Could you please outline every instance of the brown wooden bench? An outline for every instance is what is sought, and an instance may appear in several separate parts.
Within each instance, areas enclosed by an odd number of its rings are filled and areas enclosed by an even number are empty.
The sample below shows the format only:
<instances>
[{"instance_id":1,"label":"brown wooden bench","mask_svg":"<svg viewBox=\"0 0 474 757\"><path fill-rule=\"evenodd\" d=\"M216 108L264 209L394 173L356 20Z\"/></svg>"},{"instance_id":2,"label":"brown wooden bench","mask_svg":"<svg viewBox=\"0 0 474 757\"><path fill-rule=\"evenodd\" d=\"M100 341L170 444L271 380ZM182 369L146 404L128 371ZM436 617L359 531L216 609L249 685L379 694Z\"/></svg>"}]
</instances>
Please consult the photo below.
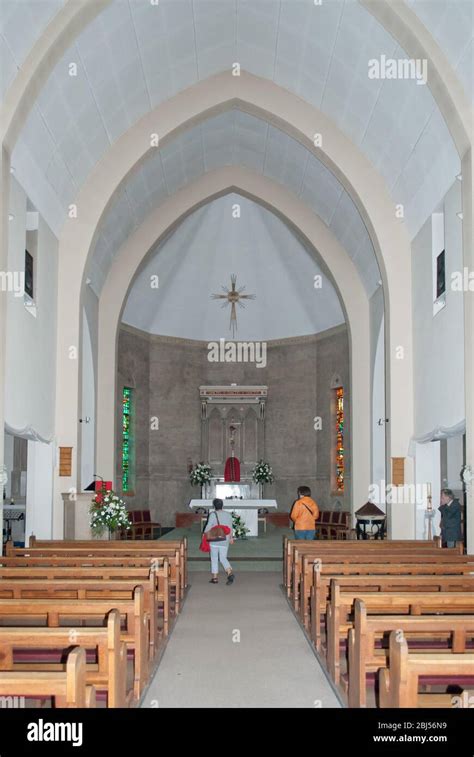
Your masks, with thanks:
<instances>
[{"instance_id":1,"label":"brown wooden bench","mask_svg":"<svg viewBox=\"0 0 474 757\"><path fill-rule=\"evenodd\" d=\"M96 599L121 599L132 600L138 586L143 590L143 606L149 622L148 634L149 638L149 658L151 662L158 652L161 636L158 627L158 616L154 578L152 572L142 580L137 578L108 580L102 579L90 579L87 575L87 569L78 569L72 578L57 577L46 580L40 575L34 576L30 567L28 577L15 576L8 578L2 572L6 569L0 569L0 599L45 599L50 597L54 599L77 599L81 600ZM26 571L20 568L15 571Z\"/></svg>"},{"instance_id":2,"label":"brown wooden bench","mask_svg":"<svg viewBox=\"0 0 474 757\"><path fill-rule=\"evenodd\" d=\"M356 599L360 599L364 602L369 613L405 615L442 614L474 614L474 594L470 592L435 592L437 593L388 591L380 592L362 592L358 589L342 592L337 580L332 578L330 589L330 600L327 605L326 616L326 638L327 642L326 657L328 671L335 683L340 684L340 649L341 641L347 638L349 630L353 625L351 618L353 606Z\"/></svg>"},{"instance_id":3,"label":"brown wooden bench","mask_svg":"<svg viewBox=\"0 0 474 757\"><path fill-rule=\"evenodd\" d=\"M424 648L418 650L424 654L433 650L433 645L439 645L439 641L444 641L453 653L460 654L465 653L467 641L474 640L474 615L411 616L389 615L368 615L366 606L362 600L356 599L354 605L354 627L349 630L348 643L348 707L366 707L367 702L366 689L366 675L388 665L388 648L378 646L391 631L403 631L404 636L411 642L422 643Z\"/></svg>"},{"instance_id":4,"label":"brown wooden bench","mask_svg":"<svg viewBox=\"0 0 474 757\"><path fill-rule=\"evenodd\" d=\"M172 573L168 557L124 557L109 555L104 557L54 556L34 557L0 557L0 575L11 578L19 577L26 578L30 575L48 578L73 577L78 574L77 570L85 569L88 578L102 579L131 578L144 578L153 573L156 577L158 604L162 603L166 629L171 608L170 586L173 585L171 578ZM29 568L36 569L30 572ZM177 558L177 552L174 557Z\"/></svg>"},{"instance_id":5,"label":"brown wooden bench","mask_svg":"<svg viewBox=\"0 0 474 757\"><path fill-rule=\"evenodd\" d=\"M376 566L367 566L369 575L359 575L360 565L353 566L355 574L342 576L338 574L339 565L332 566L326 565L323 570L315 570L315 578L311 591L311 607L309 628L311 640L319 652L321 645L321 628L325 616L327 604L330 599L330 585L332 579L336 579L340 592L351 591L355 593L358 590L365 593L371 591L422 591L429 592L454 591L461 592L474 590L474 575L441 575L437 574L438 566L415 566L416 572L412 572L414 566L392 565L381 564ZM390 569L394 570L392 574L382 572ZM421 568L426 574L420 575L418 572ZM434 568L434 574L430 573Z\"/></svg>"},{"instance_id":6,"label":"brown wooden bench","mask_svg":"<svg viewBox=\"0 0 474 757\"><path fill-rule=\"evenodd\" d=\"M351 541L342 543L337 541L323 541L319 542L303 541L288 541L286 545L286 566L285 573L286 579L285 586L290 587L293 583L295 565L305 555L313 555L322 560L329 554L345 555L362 554L375 559L377 555L398 551L415 555L430 554L436 554L440 556L460 556L460 551L456 548L441 550L434 542L422 541L417 543L423 546L417 547L410 541L379 541L363 542Z\"/></svg>"},{"instance_id":7,"label":"brown wooden bench","mask_svg":"<svg viewBox=\"0 0 474 757\"><path fill-rule=\"evenodd\" d=\"M132 550L132 554L143 551L148 554L150 550L157 550L157 554L174 554L176 549L180 554L180 567L182 596L187 585L187 563L188 545L186 537L175 540L162 539L153 541L129 540L125 541L103 540L77 540L73 541L57 540L39 540L32 534L29 541L29 547L37 549L59 549L63 550L78 548L109 550L122 553ZM10 550L15 549L9 541L6 547L7 556Z\"/></svg>"},{"instance_id":8,"label":"brown wooden bench","mask_svg":"<svg viewBox=\"0 0 474 757\"><path fill-rule=\"evenodd\" d=\"M434 554L453 556L460 555L461 551L457 547L449 550L439 550L439 542L405 540L395 541L348 541L343 543L336 541L313 541L291 540L284 536L283 543L283 582L287 592L287 596L291 595L292 586L299 586L298 562L304 554L315 555L322 560L331 552L342 557L357 554L362 554L371 557L381 553L385 554L387 549L416 552L417 556L428 551Z\"/></svg>"},{"instance_id":9,"label":"brown wooden bench","mask_svg":"<svg viewBox=\"0 0 474 757\"><path fill-rule=\"evenodd\" d=\"M86 684L94 686L97 691L106 690L108 708L122 708L127 706L133 695L133 690L126 692L126 675L127 655L125 643L120 641L120 613L116 610L111 610L108 615L106 627L54 628L44 628L18 627L0 628L0 671L39 673L48 672L55 672L65 667L63 662L45 661L43 657L45 651L60 653L60 657L71 648L72 643L86 650L94 650L98 663L86 664ZM23 661L26 653L29 661ZM21 658L15 661L22 654Z\"/></svg>"},{"instance_id":10,"label":"brown wooden bench","mask_svg":"<svg viewBox=\"0 0 474 757\"><path fill-rule=\"evenodd\" d=\"M95 707L96 701L94 687L86 685L86 655L84 649L76 647L68 655L65 671L47 672L32 671L28 672L13 671L9 672L0 671L0 696L11 697L23 697L38 698L47 696L53 699L56 707L74 708Z\"/></svg>"},{"instance_id":11,"label":"brown wooden bench","mask_svg":"<svg viewBox=\"0 0 474 757\"><path fill-rule=\"evenodd\" d=\"M150 566L154 568L159 568L160 560L167 556L170 568L169 583L174 592L174 608L177 615L180 611L181 600L184 596L186 581L186 572L183 552L174 547L150 546L150 542L141 542L146 546L141 549L128 549L112 550L107 548L75 547L31 548L9 548L7 558L0 558L0 564L8 566L7 560L12 557L29 560L43 558L43 565L49 560L51 565L65 565L69 563L60 561L71 558L76 566L80 560L83 566L89 565L134 566ZM122 544L130 544L129 541Z\"/></svg>"},{"instance_id":12,"label":"brown wooden bench","mask_svg":"<svg viewBox=\"0 0 474 757\"><path fill-rule=\"evenodd\" d=\"M430 706L428 699L432 698L436 707L452 707L453 695L419 695L419 680L421 676L431 676L444 677L448 679L474 675L474 653L459 654L430 652L429 654L422 654L409 651L407 643L402 633L391 631L389 642L389 668L382 668L379 673L379 688L380 708L412 708Z\"/></svg>"},{"instance_id":13,"label":"brown wooden bench","mask_svg":"<svg viewBox=\"0 0 474 757\"><path fill-rule=\"evenodd\" d=\"M385 562L391 564L420 564L435 563L439 564L446 563L457 563L462 564L471 563L474 572L474 558L457 554L445 554L446 550L433 549L429 550L425 549L416 555L412 549L392 548L388 547L382 552L366 554L362 551L350 552L336 550L323 554L319 551L301 554L298 550L294 550L293 575L290 594L295 611L299 611L302 603L304 605L303 612L308 609L310 591L314 573L313 565L322 566L325 562L353 564L358 562L375 563Z\"/></svg>"},{"instance_id":14,"label":"brown wooden bench","mask_svg":"<svg viewBox=\"0 0 474 757\"><path fill-rule=\"evenodd\" d=\"M432 582L422 576L438 576L443 579L440 583L439 587L447 587L450 583L450 578L458 579L451 584L461 586L463 576L467 577L464 586L470 586L469 578L474 576L474 563L467 562L449 563L428 562L420 563L393 563L389 562L377 563L359 563L355 560L350 563L326 563L321 564L305 556L301 582L301 600L299 606L300 617L304 626L308 631L312 626L313 608L317 611L325 612L325 603L329 597L329 583L331 578L341 578L346 576L347 580L341 581L341 586L350 585L352 576L352 585L356 586L356 576L367 576L363 581L357 582L362 586L370 587L370 576L385 576L387 582L389 576L393 576L394 580L398 576L420 576L422 586ZM308 579L311 573L313 580Z\"/></svg>"},{"instance_id":15,"label":"brown wooden bench","mask_svg":"<svg viewBox=\"0 0 474 757\"><path fill-rule=\"evenodd\" d=\"M39 625L44 624L48 627L58 628L67 621L69 629L76 621L78 630L83 625L104 624L111 609L117 609L125 624L121 630L121 639L134 653L134 695L137 700L140 696L147 681L149 669L148 658L149 639L148 634L149 620L144 608L143 588L137 586L132 599L90 599L86 600L70 599L0 599L0 626Z\"/></svg>"},{"instance_id":16,"label":"brown wooden bench","mask_svg":"<svg viewBox=\"0 0 474 757\"><path fill-rule=\"evenodd\" d=\"M422 540L414 540L358 541L346 541L343 545L337 540L318 540L310 541L291 539L285 535L283 538L283 558L284 586L288 586L288 580L291 575L292 553L293 549L299 548L301 552L305 550L318 549L330 551L335 548L339 549L343 548L346 552L353 551L363 551L367 554L373 551L383 551L389 543L394 547L401 545L405 548L427 549L440 548L440 542L437 538L432 541ZM455 548L457 552L461 553L460 548Z\"/></svg>"}]
</instances>

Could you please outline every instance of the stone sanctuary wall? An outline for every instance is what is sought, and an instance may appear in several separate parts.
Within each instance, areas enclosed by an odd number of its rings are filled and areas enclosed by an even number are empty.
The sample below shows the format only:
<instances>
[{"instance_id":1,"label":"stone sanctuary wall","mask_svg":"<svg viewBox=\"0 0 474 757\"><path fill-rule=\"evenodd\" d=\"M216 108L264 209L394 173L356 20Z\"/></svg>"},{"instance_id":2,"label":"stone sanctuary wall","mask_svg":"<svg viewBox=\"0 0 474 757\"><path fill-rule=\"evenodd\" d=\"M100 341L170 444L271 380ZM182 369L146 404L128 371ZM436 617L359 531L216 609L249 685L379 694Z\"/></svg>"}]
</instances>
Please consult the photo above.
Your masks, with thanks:
<instances>
[{"instance_id":1,"label":"stone sanctuary wall","mask_svg":"<svg viewBox=\"0 0 474 757\"><path fill-rule=\"evenodd\" d=\"M265 487L264 496L276 499L281 510L289 509L296 495L297 485L309 485L322 509L350 509L350 419L349 352L346 325L315 335L267 342L265 360L260 359L260 367L254 362L210 362L208 343L151 335L122 324L118 344L116 473L117 489L121 491L121 399L123 386L133 388L132 449L132 468L133 494L126 496L130 509L150 508L153 519L161 522L163 526L174 526L176 512L186 511L190 498L201 496L188 480L188 463L201 461L201 405L199 391L200 385L268 385L265 417L264 457L273 466L275 482ZM345 388L345 418L344 441L346 460L344 496L334 494L334 386L339 383Z\"/></svg>"}]
</instances>

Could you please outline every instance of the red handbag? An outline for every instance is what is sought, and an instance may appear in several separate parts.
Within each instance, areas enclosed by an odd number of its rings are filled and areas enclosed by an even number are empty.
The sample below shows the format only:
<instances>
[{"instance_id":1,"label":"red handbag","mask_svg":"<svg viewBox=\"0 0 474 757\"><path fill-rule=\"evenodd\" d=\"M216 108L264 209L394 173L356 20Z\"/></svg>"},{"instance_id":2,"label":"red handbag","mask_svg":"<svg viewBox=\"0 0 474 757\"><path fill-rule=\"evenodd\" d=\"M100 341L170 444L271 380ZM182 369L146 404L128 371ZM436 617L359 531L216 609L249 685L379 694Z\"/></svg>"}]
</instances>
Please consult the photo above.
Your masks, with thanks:
<instances>
[{"instance_id":1,"label":"red handbag","mask_svg":"<svg viewBox=\"0 0 474 757\"><path fill-rule=\"evenodd\" d=\"M203 533L202 536L201 542L199 548L199 550L203 552L208 553L210 552L210 546L205 533Z\"/></svg>"}]
</instances>

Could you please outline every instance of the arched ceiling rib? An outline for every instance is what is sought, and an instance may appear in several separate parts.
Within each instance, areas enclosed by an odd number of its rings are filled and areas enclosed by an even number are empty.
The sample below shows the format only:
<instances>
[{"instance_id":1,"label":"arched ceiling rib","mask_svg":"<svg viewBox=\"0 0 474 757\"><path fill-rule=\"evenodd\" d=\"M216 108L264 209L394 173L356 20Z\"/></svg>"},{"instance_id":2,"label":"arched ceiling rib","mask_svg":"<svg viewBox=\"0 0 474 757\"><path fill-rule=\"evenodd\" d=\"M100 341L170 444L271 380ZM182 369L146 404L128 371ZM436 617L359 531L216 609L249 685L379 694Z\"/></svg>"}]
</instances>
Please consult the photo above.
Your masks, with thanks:
<instances>
[{"instance_id":1,"label":"arched ceiling rib","mask_svg":"<svg viewBox=\"0 0 474 757\"><path fill-rule=\"evenodd\" d=\"M459 159L445 124L428 88L413 81L375 80L368 79L368 60L382 57L407 57L394 40L366 10L353 0L332 0L316 7L310 0L186 0L161 0L157 7L143 0L115 0L83 32L53 72L38 101L12 159L20 179L37 204L40 195L49 207L43 210L55 229L85 178L113 141L143 114L178 91L218 71L228 70L236 60L244 69L270 79L320 108L357 144L385 178L396 203L403 203L409 231L414 234L450 185L459 169ZM68 64L78 63L78 77L69 77ZM40 188L43 173L47 184Z\"/></svg>"},{"instance_id":2,"label":"arched ceiling rib","mask_svg":"<svg viewBox=\"0 0 474 757\"><path fill-rule=\"evenodd\" d=\"M112 261L120 246L136 227L141 224L147 214L190 181L213 169L228 165L245 166L286 186L306 203L329 227L354 261L369 297L377 287L380 275L371 241L360 215L351 198L331 172L299 142L255 116L234 109L213 117L185 132L146 161L128 180L103 221L93 254L88 274L95 292L99 293Z\"/></svg>"},{"instance_id":3,"label":"arched ceiling rib","mask_svg":"<svg viewBox=\"0 0 474 757\"><path fill-rule=\"evenodd\" d=\"M334 287L302 243L280 218L254 201L233 193L214 200L195 211L183 221L171 235L149 254L147 261L137 276L129 293L123 316L124 322L154 334L210 341L233 338L229 329L230 307L222 308L222 302L211 300L211 293L222 293L221 285L229 289L231 272L237 274L237 287L246 286L245 293L256 294L256 299L246 303L245 309L237 308L238 330L235 338L242 340L266 340L318 333L344 322L344 316ZM240 204L241 220L233 217L232 210L235 203ZM159 275L159 288L150 288L150 278ZM320 274L321 280L315 289L313 278Z\"/></svg>"}]
</instances>

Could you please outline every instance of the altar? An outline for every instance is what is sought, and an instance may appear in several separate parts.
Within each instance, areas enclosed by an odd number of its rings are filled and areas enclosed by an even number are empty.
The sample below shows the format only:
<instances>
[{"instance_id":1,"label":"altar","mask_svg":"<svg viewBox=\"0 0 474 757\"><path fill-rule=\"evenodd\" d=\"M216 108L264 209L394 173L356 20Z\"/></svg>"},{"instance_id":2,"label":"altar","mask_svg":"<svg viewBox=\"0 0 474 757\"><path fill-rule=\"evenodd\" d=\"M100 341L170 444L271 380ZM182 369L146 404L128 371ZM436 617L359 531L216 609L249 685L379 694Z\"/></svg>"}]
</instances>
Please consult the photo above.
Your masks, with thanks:
<instances>
[{"instance_id":1,"label":"altar","mask_svg":"<svg viewBox=\"0 0 474 757\"><path fill-rule=\"evenodd\" d=\"M246 526L249 530L248 536L258 536L258 509L277 510L277 500L265 499L225 499L223 502L223 509L230 512L234 512L241 517ZM198 509L209 510L214 505L211 499L192 499L189 504L190 509L194 510Z\"/></svg>"}]
</instances>

